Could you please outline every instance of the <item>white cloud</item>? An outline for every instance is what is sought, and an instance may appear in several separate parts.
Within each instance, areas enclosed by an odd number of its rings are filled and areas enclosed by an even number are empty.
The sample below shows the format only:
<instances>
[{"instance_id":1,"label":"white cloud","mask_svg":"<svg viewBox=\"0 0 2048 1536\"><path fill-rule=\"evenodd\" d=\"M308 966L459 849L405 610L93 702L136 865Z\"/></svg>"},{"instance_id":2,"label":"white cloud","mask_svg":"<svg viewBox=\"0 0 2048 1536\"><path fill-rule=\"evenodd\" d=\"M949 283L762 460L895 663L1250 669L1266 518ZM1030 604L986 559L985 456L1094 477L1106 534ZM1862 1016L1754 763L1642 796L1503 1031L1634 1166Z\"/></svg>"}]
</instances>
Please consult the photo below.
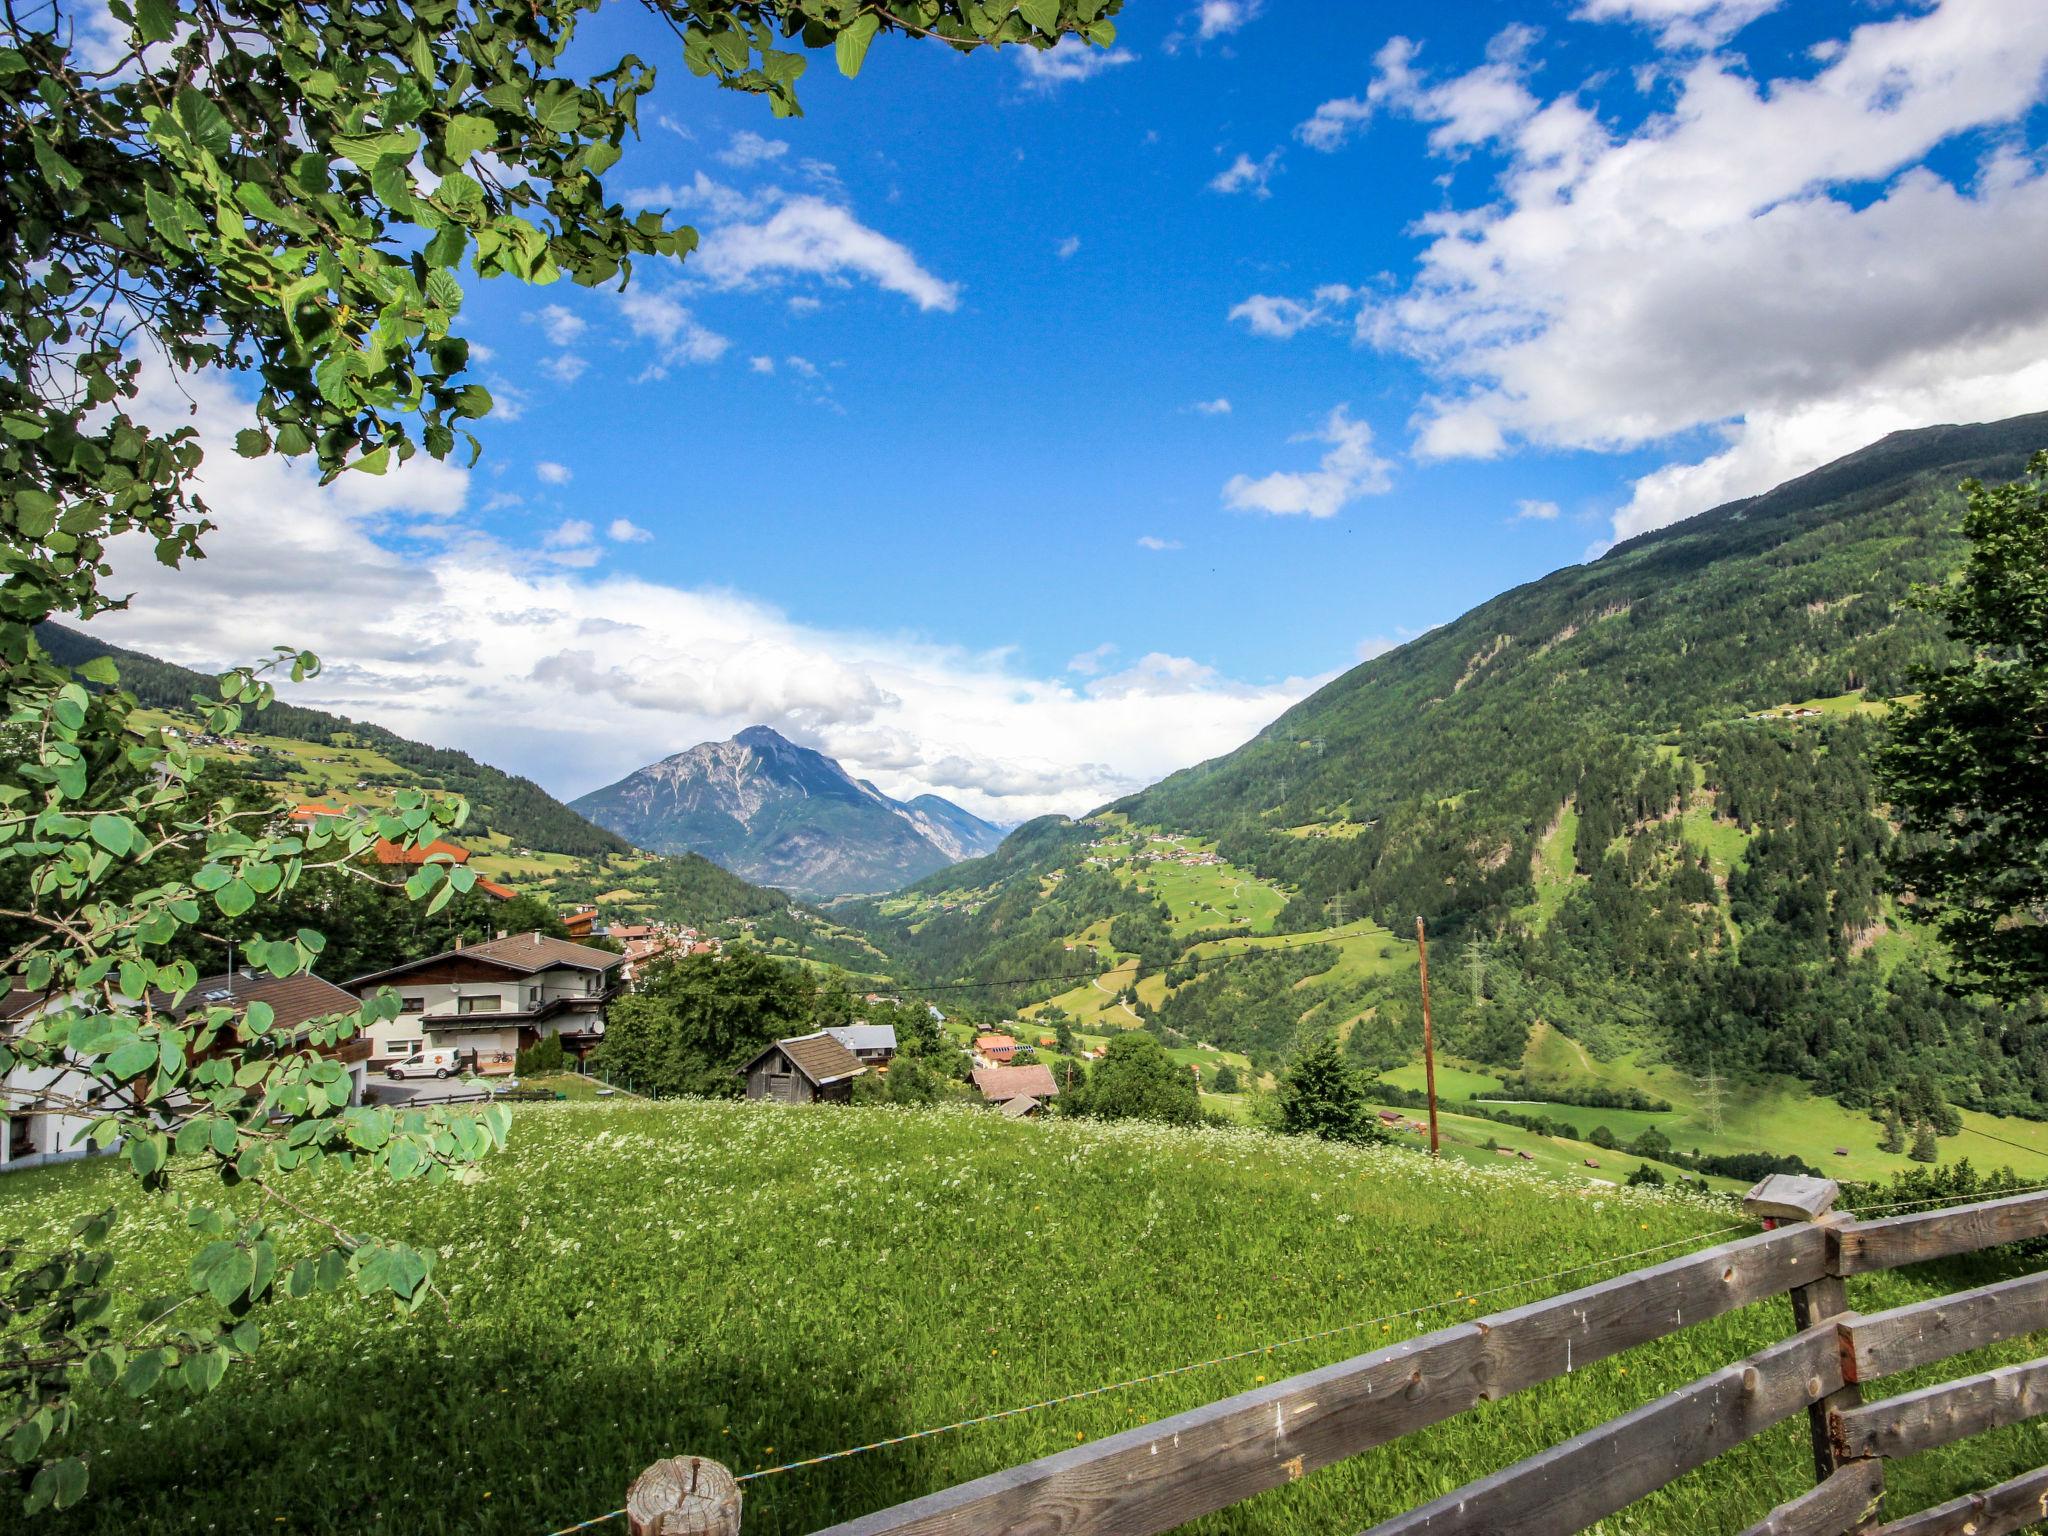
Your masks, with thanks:
<instances>
[{"instance_id":1,"label":"white cloud","mask_svg":"<svg viewBox=\"0 0 2048 1536\"><path fill-rule=\"evenodd\" d=\"M775 371L775 363L772 356L763 356L757 355L749 358L749 364L751 371L760 374L772 375Z\"/></svg>"},{"instance_id":2,"label":"white cloud","mask_svg":"<svg viewBox=\"0 0 2048 1536\"><path fill-rule=\"evenodd\" d=\"M529 392L501 377L493 375L486 378L485 382L493 401L490 419L494 422L516 422L522 417L530 402Z\"/></svg>"},{"instance_id":3,"label":"white cloud","mask_svg":"<svg viewBox=\"0 0 2048 1536\"><path fill-rule=\"evenodd\" d=\"M618 295L616 299L633 333L656 344L657 360L646 369L642 377L662 378L672 366L715 363L730 347L730 340L698 322L692 310L680 302L674 293L633 287Z\"/></svg>"},{"instance_id":4,"label":"white cloud","mask_svg":"<svg viewBox=\"0 0 2048 1536\"><path fill-rule=\"evenodd\" d=\"M1658 32L1661 45L1674 51L1715 47L1759 17L1778 8L1783 0L1582 0L1574 18L1589 21L1628 21Z\"/></svg>"},{"instance_id":5,"label":"white cloud","mask_svg":"<svg viewBox=\"0 0 2048 1536\"><path fill-rule=\"evenodd\" d=\"M209 558L173 572L158 566L149 539L115 540L110 588L137 594L131 609L101 616L91 627L108 640L206 669L249 659L273 642L311 648L329 664L318 678L282 690L292 702L337 710L535 777L557 795L574 796L672 752L756 722L772 724L902 797L932 791L1001 821L1089 809L1242 742L1328 677L1237 683L1185 658L1148 657L1099 689L1018 668L1010 651L978 652L886 635L811 626L728 588L684 589L600 565L596 529L538 553L510 549L464 522L471 476L447 464L417 460L380 478L351 473L326 489L306 467L275 457L244 461L230 447L249 414L224 379L195 378L179 393L153 372L144 414L197 426L208 449L202 486L218 529L204 540ZM395 551L389 544L423 519L449 534Z\"/></svg>"},{"instance_id":6,"label":"white cloud","mask_svg":"<svg viewBox=\"0 0 2048 1536\"><path fill-rule=\"evenodd\" d=\"M1071 259L1081 249L1081 242L1078 236L1071 235L1059 241L1056 247L1056 254L1061 261Z\"/></svg>"},{"instance_id":7,"label":"white cloud","mask_svg":"<svg viewBox=\"0 0 2048 1536\"><path fill-rule=\"evenodd\" d=\"M1858 27L1805 75L1758 81L1740 60L1708 52L1679 66L1671 108L1626 131L1610 127L1574 92L1546 102L1500 131L1504 166L1497 191L1480 205L1426 216L1419 274L1406 290L1359 313L1360 339L1418 360L1438 379L1417 426L1423 456L1497 454L1516 441L1595 450L1635 449L1705 427L1722 433L1725 446L1703 462L1674 464L1643 478L1614 524L1622 538L1794 476L1899 426L2007 415L2048 406L2048 288L2039 281L2039 252L2048 245L2048 174L2011 137L2041 99L2048 62L2048 8L1986 0L1947 0L1924 11ZM1440 122L1439 87L1415 84L1389 104ZM1923 164L1930 152L1961 142L1976 158L1956 172ZM1657 13L1702 18L1713 8L1669 6Z\"/></svg>"},{"instance_id":8,"label":"white cloud","mask_svg":"<svg viewBox=\"0 0 2048 1536\"><path fill-rule=\"evenodd\" d=\"M1264 199L1271 196L1269 180L1278 168L1281 152L1276 149L1256 162L1241 151L1232 163L1208 181L1209 190L1228 195L1249 191L1255 198Z\"/></svg>"},{"instance_id":9,"label":"white cloud","mask_svg":"<svg viewBox=\"0 0 2048 1536\"><path fill-rule=\"evenodd\" d=\"M651 531L624 517L612 519L607 528L608 537L616 542L629 543L639 543L650 542L654 536Z\"/></svg>"},{"instance_id":10,"label":"white cloud","mask_svg":"<svg viewBox=\"0 0 2048 1536\"><path fill-rule=\"evenodd\" d=\"M1363 495L1381 493L1389 489L1391 464L1373 453L1371 427L1349 417L1347 405L1339 405L1330 412L1321 427L1294 440L1323 442L1328 447L1314 471L1277 471L1255 479L1242 474L1231 477L1222 490L1224 504L1233 510L1277 515L1306 515L1315 519L1329 518Z\"/></svg>"},{"instance_id":11,"label":"white cloud","mask_svg":"<svg viewBox=\"0 0 2048 1536\"><path fill-rule=\"evenodd\" d=\"M1135 63L1137 56L1124 48L1099 48L1069 35L1051 49L1040 49L1029 45L1015 47L1012 51L1024 79L1025 89L1052 90L1061 85L1086 80L1111 69Z\"/></svg>"},{"instance_id":12,"label":"white cloud","mask_svg":"<svg viewBox=\"0 0 2048 1536\"><path fill-rule=\"evenodd\" d=\"M790 147L787 141L768 138L750 130L741 130L732 134L726 148L718 153L716 158L728 165L740 168L747 168L774 161L786 155Z\"/></svg>"},{"instance_id":13,"label":"white cloud","mask_svg":"<svg viewBox=\"0 0 2048 1536\"><path fill-rule=\"evenodd\" d=\"M954 311L958 305L959 284L941 280L921 266L908 248L859 221L848 209L810 194L788 196L765 221L725 224L712 230L691 265L692 274L720 286L738 287L797 273L836 282L860 276L887 290L906 296L922 310Z\"/></svg>"},{"instance_id":14,"label":"white cloud","mask_svg":"<svg viewBox=\"0 0 2048 1536\"><path fill-rule=\"evenodd\" d=\"M544 548L555 549L572 548L589 544L594 540L594 526L587 520L571 518L564 521L544 535L542 542Z\"/></svg>"},{"instance_id":15,"label":"white cloud","mask_svg":"<svg viewBox=\"0 0 2048 1536\"><path fill-rule=\"evenodd\" d=\"M1284 296L1254 294L1228 311L1227 319L1244 322L1253 334L1274 339L1288 339L1307 327L1333 320L1337 312L1359 296L1346 285L1331 284L1321 287L1306 301Z\"/></svg>"},{"instance_id":16,"label":"white cloud","mask_svg":"<svg viewBox=\"0 0 2048 1536\"><path fill-rule=\"evenodd\" d=\"M808 380L817 380L820 376L820 370L812 361L800 355L790 355L784 358L784 365L793 372Z\"/></svg>"},{"instance_id":17,"label":"white cloud","mask_svg":"<svg viewBox=\"0 0 2048 1536\"><path fill-rule=\"evenodd\" d=\"M1258 17L1263 7L1263 0L1201 0L1196 17L1197 36L1204 41L1234 33Z\"/></svg>"},{"instance_id":18,"label":"white cloud","mask_svg":"<svg viewBox=\"0 0 2048 1536\"><path fill-rule=\"evenodd\" d=\"M1354 655L1357 662L1364 663L1386 654L1397 648L1403 642L1383 635L1374 635L1361 640L1354 649Z\"/></svg>"},{"instance_id":19,"label":"white cloud","mask_svg":"<svg viewBox=\"0 0 2048 1536\"><path fill-rule=\"evenodd\" d=\"M1515 520L1555 521L1560 515L1560 507L1555 501L1526 499L1516 502Z\"/></svg>"},{"instance_id":20,"label":"white cloud","mask_svg":"<svg viewBox=\"0 0 2048 1536\"><path fill-rule=\"evenodd\" d=\"M1074 656L1067 663L1067 671L1091 676L1100 672L1106 661L1118 651L1118 646L1112 642L1105 642Z\"/></svg>"},{"instance_id":21,"label":"white cloud","mask_svg":"<svg viewBox=\"0 0 2048 1536\"><path fill-rule=\"evenodd\" d=\"M1168 539L1152 535L1142 535L1136 541L1138 546L1149 551L1171 551L1183 548L1182 540Z\"/></svg>"},{"instance_id":22,"label":"white cloud","mask_svg":"<svg viewBox=\"0 0 2048 1536\"><path fill-rule=\"evenodd\" d=\"M1200 414L1214 416L1230 414L1232 408L1229 398L1220 396L1209 400L1195 402L1192 409Z\"/></svg>"},{"instance_id":23,"label":"white cloud","mask_svg":"<svg viewBox=\"0 0 2048 1536\"><path fill-rule=\"evenodd\" d=\"M1381 110L1397 111L1416 120L1436 124L1428 141L1436 152L1451 152L1496 140L1530 118L1539 103L1523 83L1537 31L1517 23L1496 34L1487 46L1485 64L1447 81L1429 86L1414 67L1420 46L1405 37L1392 37L1375 55L1375 73L1363 98L1339 98L1324 102L1294 131L1301 142L1324 152L1334 151Z\"/></svg>"},{"instance_id":24,"label":"white cloud","mask_svg":"<svg viewBox=\"0 0 2048 1536\"><path fill-rule=\"evenodd\" d=\"M565 348L573 344L587 329L587 321L561 304L549 304L526 318L539 324L551 345Z\"/></svg>"},{"instance_id":25,"label":"white cloud","mask_svg":"<svg viewBox=\"0 0 2048 1536\"><path fill-rule=\"evenodd\" d=\"M541 365L542 371L558 382L567 385L575 383L589 367L588 361L576 353L562 353L546 360Z\"/></svg>"},{"instance_id":26,"label":"white cloud","mask_svg":"<svg viewBox=\"0 0 2048 1536\"><path fill-rule=\"evenodd\" d=\"M553 486L562 486L568 484L573 477L572 472L567 466L551 461L538 461L534 467L536 476L545 484Z\"/></svg>"}]
</instances>

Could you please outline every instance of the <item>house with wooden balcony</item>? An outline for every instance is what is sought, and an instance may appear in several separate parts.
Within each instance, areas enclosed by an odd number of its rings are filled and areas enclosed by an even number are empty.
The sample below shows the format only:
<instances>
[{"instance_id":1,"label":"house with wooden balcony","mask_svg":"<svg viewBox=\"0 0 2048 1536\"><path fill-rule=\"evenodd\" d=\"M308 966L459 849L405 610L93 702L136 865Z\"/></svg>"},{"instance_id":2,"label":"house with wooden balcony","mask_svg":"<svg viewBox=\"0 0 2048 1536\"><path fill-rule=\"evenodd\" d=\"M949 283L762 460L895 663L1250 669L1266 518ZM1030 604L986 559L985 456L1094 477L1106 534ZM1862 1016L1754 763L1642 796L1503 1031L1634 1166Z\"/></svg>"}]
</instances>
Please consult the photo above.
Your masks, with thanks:
<instances>
[{"instance_id":1,"label":"house with wooden balcony","mask_svg":"<svg viewBox=\"0 0 2048 1536\"><path fill-rule=\"evenodd\" d=\"M355 978L345 985L358 998L368 999L388 987L400 997L400 1013L370 1029L372 1067L404 1058L424 1048L474 1052L479 1072L511 1071L517 1050L558 1035L571 1053L581 1058L603 1037L606 1008L620 989L624 956L540 934L536 931L458 947L443 953Z\"/></svg>"}]
</instances>

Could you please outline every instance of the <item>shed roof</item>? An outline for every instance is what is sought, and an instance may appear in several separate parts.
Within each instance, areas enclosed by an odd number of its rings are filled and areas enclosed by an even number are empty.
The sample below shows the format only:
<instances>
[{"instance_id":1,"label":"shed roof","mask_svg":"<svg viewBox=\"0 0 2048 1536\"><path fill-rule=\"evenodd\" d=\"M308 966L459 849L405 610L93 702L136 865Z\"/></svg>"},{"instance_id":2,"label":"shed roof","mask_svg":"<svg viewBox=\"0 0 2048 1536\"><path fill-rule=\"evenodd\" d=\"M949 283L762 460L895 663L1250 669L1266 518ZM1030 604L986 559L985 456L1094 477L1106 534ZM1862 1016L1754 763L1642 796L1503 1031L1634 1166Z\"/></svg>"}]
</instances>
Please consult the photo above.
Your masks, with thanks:
<instances>
[{"instance_id":1,"label":"shed roof","mask_svg":"<svg viewBox=\"0 0 2048 1536\"><path fill-rule=\"evenodd\" d=\"M885 1050L893 1052L897 1046L897 1037L893 1026L857 1022L849 1025L829 1027L826 1031L848 1049L856 1052Z\"/></svg>"},{"instance_id":2,"label":"shed roof","mask_svg":"<svg viewBox=\"0 0 2048 1536\"><path fill-rule=\"evenodd\" d=\"M821 1087L864 1073L867 1069L851 1052L828 1032L820 1031L814 1034L775 1041L761 1051L741 1069L743 1074L772 1052L780 1051L814 1086Z\"/></svg>"},{"instance_id":3,"label":"shed roof","mask_svg":"<svg viewBox=\"0 0 2048 1536\"><path fill-rule=\"evenodd\" d=\"M1008 1118L1024 1118L1040 1111L1042 1106L1039 1100L1028 1096L1021 1095L1004 1101L1000 1106L1001 1113Z\"/></svg>"},{"instance_id":4,"label":"shed roof","mask_svg":"<svg viewBox=\"0 0 2048 1536\"><path fill-rule=\"evenodd\" d=\"M990 1102L1006 1101L1020 1096L1042 1098L1057 1096L1059 1088L1050 1068L1042 1064L1033 1065L975 1069L972 1075L976 1085Z\"/></svg>"}]
</instances>

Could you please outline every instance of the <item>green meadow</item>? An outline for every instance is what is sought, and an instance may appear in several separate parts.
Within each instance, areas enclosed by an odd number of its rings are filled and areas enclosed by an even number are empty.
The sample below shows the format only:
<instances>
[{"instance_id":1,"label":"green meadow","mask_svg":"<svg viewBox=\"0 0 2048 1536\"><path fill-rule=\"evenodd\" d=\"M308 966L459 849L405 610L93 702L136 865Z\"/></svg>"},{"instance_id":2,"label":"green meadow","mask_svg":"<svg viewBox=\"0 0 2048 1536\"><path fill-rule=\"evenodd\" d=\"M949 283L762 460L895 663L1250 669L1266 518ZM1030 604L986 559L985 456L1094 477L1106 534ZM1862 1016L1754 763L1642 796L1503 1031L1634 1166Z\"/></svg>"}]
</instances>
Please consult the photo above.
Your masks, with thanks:
<instances>
[{"instance_id":1,"label":"green meadow","mask_svg":"<svg viewBox=\"0 0 2048 1536\"><path fill-rule=\"evenodd\" d=\"M295 1181L294 1195L352 1228L401 1236L437 1251L441 1300L408 1315L325 1296L280 1307L260 1355L211 1397L136 1407L90 1401L94 1497L43 1527L57 1533L477 1532L532 1536L617 1508L632 1477L657 1457L696 1451L748 1474L880 1438L1247 1350L1251 1355L1158 1382L745 1484L750 1536L803 1532L1446 1324L1589 1282L1748 1226L1719 1201L1564 1184L1514 1168L1233 1132L1005 1120L980 1110L794 1109L742 1104L616 1103L519 1108L510 1151L464 1182L401 1188L338 1168ZM1662 1394L1785 1335L1791 1310L1777 1300L1700 1326L1358 1457L1188 1528L1203 1533L1356 1530ZM131 1297L176 1284L192 1245L171 1208L150 1201L111 1163L21 1173L0 1183L0 1228L51 1243L79 1213L116 1203L136 1247L114 1280ZM1803 1418L1682 1479L1607 1524L1612 1532L1736 1530L1810 1483ZM2015 1474L2042 1459L2024 1428L1917 1457L1891 1468L1894 1515ZM1852 1281L1850 1303L1867 1311L2015 1271L2000 1257L1936 1272ZM2041 1353L2036 1339L1950 1363L1949 1376ZM1274 1342L1342 1327L1339 1336L1264 1352Z\"/></svg>"}]
</instances>

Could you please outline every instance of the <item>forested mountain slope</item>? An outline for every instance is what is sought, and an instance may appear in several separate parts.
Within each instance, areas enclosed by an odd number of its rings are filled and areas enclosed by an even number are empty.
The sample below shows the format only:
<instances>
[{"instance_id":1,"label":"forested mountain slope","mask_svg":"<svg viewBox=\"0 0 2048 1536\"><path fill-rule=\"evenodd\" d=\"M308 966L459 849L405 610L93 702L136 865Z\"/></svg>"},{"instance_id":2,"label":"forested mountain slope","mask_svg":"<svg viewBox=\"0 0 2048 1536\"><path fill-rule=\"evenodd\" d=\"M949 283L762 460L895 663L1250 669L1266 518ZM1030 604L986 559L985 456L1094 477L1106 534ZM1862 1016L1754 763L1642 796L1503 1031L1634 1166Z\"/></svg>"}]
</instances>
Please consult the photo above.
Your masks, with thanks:
<instances>
[{"instance_id":1,"label":"forested mountain slope","mask_svg":"<svg viewBox=\"0 0 2048 1536\"><path fill-rule=\"evenodd\" d=\"M1168 778L1073 829L1026 828L994 859L962 865L924 884L974 894L976 906L868 916L883 940L942 969L976 972L997 958L1053 960L1055 931L1073 935L1084 915L1041 912L1085 893L1048 875L1105 826L1145 826L1206 839L1229 865L1286 893L1274 930L1307 932L1366 917L1407 935L1419 913L1447 946L1437 1021L1464 1055L1516 1066L1537 1023L1608 1053L1639 1048L1695 1070L1790 1072L1858 1107L1906 1093L1929 1114L1939 1100L2015 1113L2048 1114L2048 1033L2038 1008L2003 1012L1946 993L1938 947L1903 923L1881 892L1881 857L1893 834L1875 797L1869 762L1888 700L1908 690L1913 665L1943 658L1947 642L1905 599L1916 582L1940 580L1959 564L1959 480L2012 478L2048 439L2048 414L1992 424L1901 433L1762 496L1727 505L1496 597L1450 624L1336 679L1235 752ZM1377 1066L1405 1060L1416 1025L1412 973L1397 972L1344 1018L1354 1048ZM1195 1034L1247 997L1242 975L1192 976L1186 962L1165 972L1153 1018ZM1281 981L1315 1023L1314 986L1293 963ZM1129 920L1118 953L1139 953Z\"/></svg>"}]
</instances>

